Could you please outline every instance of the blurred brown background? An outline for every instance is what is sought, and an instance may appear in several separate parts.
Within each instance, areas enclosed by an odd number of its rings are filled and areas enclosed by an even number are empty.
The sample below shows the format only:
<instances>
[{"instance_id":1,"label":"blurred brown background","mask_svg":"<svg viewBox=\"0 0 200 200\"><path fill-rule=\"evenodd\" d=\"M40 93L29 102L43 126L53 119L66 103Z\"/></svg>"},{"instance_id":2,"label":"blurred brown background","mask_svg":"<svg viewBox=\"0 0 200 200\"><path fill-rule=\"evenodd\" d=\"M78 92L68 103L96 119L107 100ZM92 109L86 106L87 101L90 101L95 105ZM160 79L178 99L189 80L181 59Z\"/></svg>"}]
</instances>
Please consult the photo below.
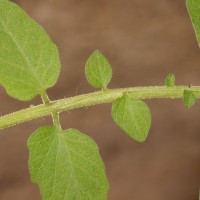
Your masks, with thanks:
<instances>
[{"instance_id":1,"label":"blurred brown background","mask_svg":"<svg viewBox=\"0 0 200 200\"><path fill-rule=\"evenodd\" d=\"M16 0L27 12L45 28L59 48L62 65L61 75L55 87L49 90L48 93L51 99L57 99L94 91L87 83L84 74L84 67L86 60L93 50L98 48L106 55L113 67L113 79L109 87L113 88L143 85L162 85L167 74L171 72L175 72L177 84L185 84L200 85L200 50L197 45L189 17L186 10L184 0L97 0ZM102 105L65 112L61 114L62 125L64 129L72 127L76 128L90 135L98 144L105 163L110 183L110 191L107 200L193 200L197 200L200 183L200 105L198 101L195 106L188 111L184 106L182 100L158 100L147 100L152 112L152 125L148 139L145 143L140 144L127 137L114 123L111 118L110 111L111 105ZM0 132L0 200L41 200L38 187L30 183L27 164L28 156L26 142L31 133L39 126L51 123L51 119L47 117L6 129ZM1 87L0 92L1 97L0 114L3 115L27 107L31 104L40 104L40 97L30 102L20 102L7 96L6 92Z\"/></svg>"}]
</instances>

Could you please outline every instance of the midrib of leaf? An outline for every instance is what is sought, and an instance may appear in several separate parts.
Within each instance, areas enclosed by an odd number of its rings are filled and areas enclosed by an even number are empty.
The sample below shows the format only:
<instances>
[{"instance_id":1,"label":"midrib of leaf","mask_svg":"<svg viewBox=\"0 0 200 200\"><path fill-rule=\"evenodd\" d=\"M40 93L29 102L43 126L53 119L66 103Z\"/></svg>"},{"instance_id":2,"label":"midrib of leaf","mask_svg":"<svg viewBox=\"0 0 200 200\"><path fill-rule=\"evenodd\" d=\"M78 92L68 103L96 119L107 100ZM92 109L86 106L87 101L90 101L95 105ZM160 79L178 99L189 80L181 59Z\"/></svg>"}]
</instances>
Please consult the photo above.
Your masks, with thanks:
<instances>
[{"instance_id":1,"label":"midrib of leaf","mask_svg":"<svg viewBox=\"0 0 200 200\"><path fill-rule=\"evenodd\" d=\"M5 30L4 32L7 34L8 34L8 35L16 46L19 52L27 65L35 78L39 87L41 88L41 85L38 77L35 72L32 68L30 62L28 58L25 54L23 50L18 43L15 38L12 34L8 29L2 20L0 18L0 21L2 25ZM25 40L26 42L26 39Z\"/></svg>"},{"instance_id":2,"label":"midrib of leaf","mask_svg":"<svg viewBox=\"0 0 200 200\"><path fill-rule=\"evenodd\" d=\"M129 99L128 101L126 100L125 99L125 104L124 106L121 102L120 106L118 106L117 112L118 114L120 109L121 111L121 107L123 107L127 108L128 107L129 109L132 105L133 104L129 103ZM136 130L140 130L141 133L142 131L141 132L141 128L138 127L137 123L133 123L133 124L128 123L130 127L131 125L135 126ZM127 111L133 120L134 116L135 118L135 113L130 111L131 110L127 109ZM124 125L125 123L125 118L124 120L125 115L125 111L123 109L122 121ZM144 121L143 118L142 121ZM126 123L127 125L127 122Z\"/></svg>"},{"instance_id":3,"label":"midrib of leaf","mask_svg":"<svg viewBox=\"0 0 200 200\"><path fill-rule=\"evenodd\" d=\"M71 160L70 153L68 151L67 146L64 142L65 139L64 138L61 134L59 137L59 141L61 136L62 137L62 141L61 139L62 144L64 147L64 149L66 152L68 159L69 162L67 163L70 165L71 171L72 176L73 176L76 183L76 187L78 188L79 197L81 197L80 191L80 187L78 187L78 183L76 177L76 175L73 169L73 165ZM70 176L71 178L71 175ZM66 192L67 194L67 191Z\"/></svg>"},{"instance_id":4,"label":"midrib of leaf","mask_svg":"<svg viewBox=\"0 0 200 200\"><path fill-rule=\"evenodd\" d=\"M70 178L72 174L72 177L73 175L75 181L74 181L76 184L77 190L79 193L79 197L81 197L80 188L78 185L77 178L76 180L76 175L73 169L73 164L71 160L70 153L68 151L67 146L64 142L64 138L61 138L63 133L58 133L60 134L54 133L54 137L52 138L52 142L49 146L49 147L44 159L43 160L39 168L38 167L38 171L36 175L34 176L37 177L40 170L45 162L46 158L47 158L51 148L54 143L55 137L58 137L58 146L56 155L55 164L54 177L53 186L52 186L53 188L51 197L55 196L54 195L54 191L55 189L54 184L55 186L56 169L57 165L56 164L58 162L56 162L60 146L61 145L63 145L65 151L67 155L67 160L70 162L67 162L67 165L70 166L71 171ZM47 139L48 137L44 139L40 141L40 142ZM67 191L66 189L65 195L66 197ZM68 187L69 185L71 183L68 183ZM88 196L88 193L87 194Z\"/></svg>"},{"instance_id":5,"label":"midrib of leaf","mask_svg":"<svg viewBox=\"0 0 200 200\"><path fill-rule=\"evenodd\" d=\"M109 71L106 75L105 79L107 82L107 78L110 74L110 73ZM106 63L105 59L104 61L103 59L104 64ZM105 65L104 66L104 72L105 70Z\"/></svg>"},{"instance_id":6,"label":"midrib of leaf","mask_svg":"<svg viewBox=\"0 0 200 200\"><path fill-rule=\"evenodd\" d=\"M124 106L121 102L121 104L119 107L118 105L118 110L117 110L119 114L120 108L119 110L120 106L123 107L126 107L127 102L125 100L125 104ZM123 112L122 121L124 123L125 112L123 108Z\"/></svg>"},{"instance_id":7,"label":"midrib of leaf","mask_svg":"<svg viewBox=\"0 0 200 200\"><path fill-rule=\"evenodd\" d=\"M87 174L84 170L77 166L75 166L71 160L71 158L70 153L69 153L67 144L64 142L65 140L64 138L62 135L61 133L59 137L63 137L63 138L60 138L62 145L63 145L67 155L67 160L70 161L66 163L71 165L70 166L72 173L71 172L72 176L72 178L73 176L76 183L76 187L78 188L79 196L82 200L82 193L87 195L89 199L93 199L95 198L91 196L90 193L86 192L88 193L83 192L79 186L76 176L76 173L74 172L74 168L79 168L79 170L80 170L89 177L89 179L94 181L95 182L96 182L95 179L91 178L92 177L88 175L90 174ZM84 160L93 165L95 164L88 161L88 160L81 157ZM77 153L73 151L73 153L77 155L78 156L80 155L78 154Z\"/></svg>"},{"instance_id":8,"label":"midrib of leaf","mask_svg":"<svg viewBox=\"0 0 200 200\"><path fill-rule=\"evenodd\" d=\"M140 121L143 121L144 124L147 125L147 123L142 117L142 116L137 114L137 115L134 114L136 113L132 112L129 111L129 113L132 117L133 114L133 119L135 115L136 117L136 118L140 118L139 122ZM138 126L135 122L135 126L138 127ZM142 129L140 128L139 129L142 133ZM139 108L137 108L137 110L142 110ZM138 129L138 128L137 127L137 129Z\"/></svg>"},{"instance_id":9,"label":"midrib of leaf","mask_svg":"<svg viewBox=\"0 0 200 200\"><path fill-rule=\"evenodd\" d=\"M143 121L144 122L143 118L141 118L141 117L137 115L137 118L134 112L132 112L128 111L132 119L139 118L140 118L140 121ZM137 131L141 133L143 133L142 129L139 125L138 127L138 123L136 123L130 124L129 122L129 126L132 125L134 125ZM145 123L144 123L145 125L147 124ZM138 121L139 121L139 120L138 120Z\"/></svg>"},{"instance_id":10,"label":"midrib of leaf","mask_svg":"<svg viewBox=\"0 0 200 200\"><path fill-rule=\"evenodd\" d=\"M98 64L98 69L100 73L101 77L101 80L103 84L104 89L105 88L104 84L105 84L103 80L103 77L102 72L100 68L100 64L99 57L100 57L99 52L97 52L97 56Z\"/></svg>"},{"instance_id":11,"label":"midrib of leaf","mask_svg":"<svg viewBox=\"0 0 200 200\"><path fill-rule=\"evenodd\" d=\"M92 61L90 61L90 71L91 73L97 80L99 83L99 77L95 74L91 68L92 65ZM98 71L100 71L99 69L99 65L98 67ZM102 75L101 78L102 80ZM100 73L101 73L102 72L100 72Z\"/></svg>"}]
</instances>

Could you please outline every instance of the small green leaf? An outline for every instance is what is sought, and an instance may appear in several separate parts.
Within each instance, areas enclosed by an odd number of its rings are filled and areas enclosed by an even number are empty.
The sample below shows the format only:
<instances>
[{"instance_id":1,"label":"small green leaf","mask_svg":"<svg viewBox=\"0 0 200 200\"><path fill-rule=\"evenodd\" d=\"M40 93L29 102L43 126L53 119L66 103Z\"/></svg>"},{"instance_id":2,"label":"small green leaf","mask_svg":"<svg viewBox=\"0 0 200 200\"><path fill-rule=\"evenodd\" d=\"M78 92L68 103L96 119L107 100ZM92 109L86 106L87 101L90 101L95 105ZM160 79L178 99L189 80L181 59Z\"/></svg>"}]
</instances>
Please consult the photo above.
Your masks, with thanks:
<instances>
[{"instance_id":1,"label":"small green leaf","mask_svg":"<svg viewBox=\"0 0 200 200\"><path fill-rule=\"evenodd\" d=\"M100 156L98 147L92 139L77 130L73 129L66 130L61 133L53 126L47 126L39 128L35 131L28 141L28 147L30 152L29 165L30 174L33 182L39 185L43 200L106 200L109 186L105 173L105 168Z\"/></svg>"},{"instance_id":2,"label":"small green leaf","mask_svg":"<svg viewBox=\"0 0 200 200\"><path fill-rule=\"evenodd\" d=\"M187 3L187 8L192 22L196 35L197 40L200 47L200 1L198 0L188 0L186 1Z\"/></svg>"},{"instance_id":3,"label":"small green leaf","mask_svg":"<svg viewBox=\"0 0 200 200\"><path fill-rule=\"evenodd\" d=\"M112 77L112 70L110 65L108 61L102 53L98 50L96 50L89 58L87 61L85 71L86 77L90 85L96 88L101 88L106 89L106 88Z\"/></svg>"},{"instance_id":4,"label":"small green leaf","mask_svg":"<svg viewBox=\"0 0 200 200\"><path fill-rule=\"evenodd\" d=\"M0 67L0 84L4 86L8 94L13 97L20 100L29 100L33 98L37 95L44 91L48 88L52 87L56 82L58 78L60 71L60 64L58 52L56 47L51 40L42 27L41 27L34 21L19 7L15 4L9 1L0 1Z\"/></svg>"},{"instance_id":5,"label":"small green leaf","mask_svg":"<svg viewBox=\"0 0 200 200\"><path fill-rule=\"evenodd\" d=\"M191 108L195 103L196 99L194 94L193 91L189 90L184 90L183 95L183 97L184 103L187 108Z\"/></svg>"},{"instance_id":6,"label":"small green leaf","mask_svg":"<svg viewBox=\"0 0 200 200\"><path fill-rule=\"evenodd\" d=\"M165 80L165 85L168 87L173 87L175 83L175 75L172 73L168 75Z\"/></svg>"},{"instance_id":7,"label":"small green leaf","mask_svg":"<svg viewBox=\"0 0 200 200\"><path fill-rule=\"evenodd\" d=\"M142 101L137 99L129 98L128 95L123 95L122 97L115 100L112 106L112 116L117 125L123 129L129 136L139 142L143 142L147 138L148 134L151 124L151 114L149 109L147 105Z\"/></svg>"}]
</instances>

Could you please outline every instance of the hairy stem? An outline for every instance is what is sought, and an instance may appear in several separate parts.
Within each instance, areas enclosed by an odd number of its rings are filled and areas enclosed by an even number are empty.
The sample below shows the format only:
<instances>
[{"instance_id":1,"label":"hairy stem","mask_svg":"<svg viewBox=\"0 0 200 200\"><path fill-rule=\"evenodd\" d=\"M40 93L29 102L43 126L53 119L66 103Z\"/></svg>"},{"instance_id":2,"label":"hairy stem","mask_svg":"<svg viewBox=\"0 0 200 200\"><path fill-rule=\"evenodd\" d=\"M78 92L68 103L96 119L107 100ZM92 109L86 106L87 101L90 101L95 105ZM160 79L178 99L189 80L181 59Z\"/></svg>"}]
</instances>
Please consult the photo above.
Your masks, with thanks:
<instances>
[{"instance_id":1,"label":"hairy stem","mask_svg":"<svg viewBox=\"0 0 200 200\"><path fill-rule=\"evenodd\" d=\"M172 87L160 86L151 86L147 87L135 87L131 88L111 89L91 93L63 99L54 101L49 101L44 104L39 105L28 108L0 117L0 129L2 129L37 118L54 114L54 118L59 116L55 116L55 112L57 114L63 111L71 110L77 108L90 106L98 104L109 103L113 102L116 99L120 97L125 93L128 93L130 97L141 99L164 98L171 98L169 99L182 98L183 96L183 92L185 89L193 91L196 97L196 98L200 98L200 86L193 86L189 88L188 86L176 86ZM41 94L42 98L46 101L48 96ZM54 121L57 119L55 118Z\"/></svg>"}]
</instances>

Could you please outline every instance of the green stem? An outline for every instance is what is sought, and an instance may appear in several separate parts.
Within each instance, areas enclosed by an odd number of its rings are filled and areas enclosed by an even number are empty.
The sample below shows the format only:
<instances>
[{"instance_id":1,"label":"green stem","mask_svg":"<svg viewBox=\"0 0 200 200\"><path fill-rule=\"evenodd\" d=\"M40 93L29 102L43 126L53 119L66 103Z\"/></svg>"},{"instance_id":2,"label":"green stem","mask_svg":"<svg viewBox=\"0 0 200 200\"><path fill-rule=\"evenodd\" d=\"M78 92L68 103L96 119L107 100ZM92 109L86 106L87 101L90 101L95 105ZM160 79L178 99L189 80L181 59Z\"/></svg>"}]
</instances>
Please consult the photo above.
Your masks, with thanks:
<instances>
[{"instance_id":1,"label":"green stem","mask_svg":"<svg viewBox=\"0 0 200 200\"><path fill-rule=\"evenodd\" d=\"M182 98L184 89L193 91L196 97L196 98L200 98L200 86L193 86L189 88L188 86L176 86L174 87L158 86L153 87L151 86L148 87L139 87L127 88L117 89L102 91L86 94L54 101L46 101L46 95L42 94L43 101L45 101L48 103L35 106L31 106L30 108L24 109L10 114L0 117L0 129L2 129L37 118L49 115L53 113L59 113L63 111L71 110L77 108L95 105L97 104L110 103L116 99L120 97L125 93L128 93L130 97L141 99L164 98L168 98L173 99L178 98Z\"/></svg>"}]
</instances>

